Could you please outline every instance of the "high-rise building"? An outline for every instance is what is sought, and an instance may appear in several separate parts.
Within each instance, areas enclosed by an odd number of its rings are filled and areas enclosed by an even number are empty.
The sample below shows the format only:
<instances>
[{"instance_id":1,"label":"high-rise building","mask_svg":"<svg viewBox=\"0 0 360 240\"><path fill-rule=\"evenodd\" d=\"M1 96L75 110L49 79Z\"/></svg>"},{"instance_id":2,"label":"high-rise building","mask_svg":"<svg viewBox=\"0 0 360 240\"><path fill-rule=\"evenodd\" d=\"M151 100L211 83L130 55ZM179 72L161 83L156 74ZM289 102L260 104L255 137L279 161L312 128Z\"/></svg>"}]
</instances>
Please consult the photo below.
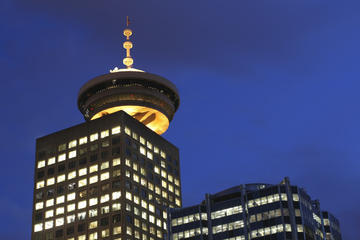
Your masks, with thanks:
<instances>
[{"instance_id":1,"label":"high-rise building","mask_svg":"<svg viewBox=\"0 0 360 240\"><path fill-rule=\"evenodd\" d=\"M276 185L268 184L249 184L237 186L212 195L206 194L203 202L198 205L184 208L174 208L168 209L168 240L174 240L187 239L216 240L220 239L227 240L247 240L251 239L264 240L341 240L341 234L338 220L333 216L327 212L321 211L319 202L311 200L310 196L306 193L304 189L290 185L289 179L285 178L281 183Z\"/></svg>"},{"instance_id":2,"label":"high-rise building","mask_svg":"<svg viewBox=\"0 0 360 240\"><path fill-rule=\"evenodd\" d=\"M166 131L179 105L179 96L175 86L165 78L133 68L133 60L129 52L133 45L129 38L133 34L129 28L123 31L127 39L123 44L126 50L125 69L116 68L109 73L95 78L86 83L80 90L78 98L78 106L87 122L36 139L36 162L35 167L32 230L32 240L49 240L64 239L69 240L118 239L125 240L130 239L153 240L166 238L166 207L181 207L181 194L179 156L178 149L159 135Z\"/></svg>"}]
</instances>

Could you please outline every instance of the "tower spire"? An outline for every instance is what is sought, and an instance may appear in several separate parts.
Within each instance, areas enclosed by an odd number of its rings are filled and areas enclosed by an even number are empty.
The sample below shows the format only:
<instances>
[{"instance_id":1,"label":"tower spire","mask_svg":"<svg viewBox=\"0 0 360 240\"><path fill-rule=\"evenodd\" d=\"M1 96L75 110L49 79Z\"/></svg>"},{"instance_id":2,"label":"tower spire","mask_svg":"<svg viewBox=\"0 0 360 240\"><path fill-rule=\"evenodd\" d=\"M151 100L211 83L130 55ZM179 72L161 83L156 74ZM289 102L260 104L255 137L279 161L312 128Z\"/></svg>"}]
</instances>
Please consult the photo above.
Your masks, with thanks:
<instances>
[{"instance_id":1,"label":"tower spire","mask_svg":"<svg viewBox=\"0 0 360 240\"><path fill-rule=\"evenodd\" d=\"M132 35L132 31L129 27L130 21L129 22L129 18L127 15L126 22L126 28L123 32L123 33L126 37L126 41L123 44L123 46L126 50L126 56L123 60L123 64L128 68L132 68L133 62L134 62L132 56L131 58L130 50L133 46L132 42L130 40L130 36Z\"/></svg>"}]
</instances>

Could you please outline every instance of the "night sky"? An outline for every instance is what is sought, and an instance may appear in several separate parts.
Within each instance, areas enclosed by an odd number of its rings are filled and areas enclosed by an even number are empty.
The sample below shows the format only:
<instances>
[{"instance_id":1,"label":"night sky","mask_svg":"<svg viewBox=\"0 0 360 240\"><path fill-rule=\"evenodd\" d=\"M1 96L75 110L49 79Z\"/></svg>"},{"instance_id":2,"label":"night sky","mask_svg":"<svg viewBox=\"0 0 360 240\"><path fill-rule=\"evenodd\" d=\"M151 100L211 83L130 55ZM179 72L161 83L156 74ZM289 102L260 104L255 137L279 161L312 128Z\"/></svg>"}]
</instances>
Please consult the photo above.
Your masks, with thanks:
<instances>
[{"instance_id":1,"label":"night sky","mask_svg":"<svg viewBox=\"0 0 360 240\"><path fill-rule=\"evenodd\" d=\"M135 62L134 67L166 77L178 87L181 99L180 107L164 137L179 147L184 207L203 201L204 193L214 193L239 184L259 182L278 184L286 175L290 177L291 183L305 188L312 199L319 199L322 209L330 211L339 218L344 240L360 240L360 173L360 111L359 107L360 1L245 0L221 1L200 0L162 1L78 0L66 1L0 0L0 31L1 115L0 236L0 240L21 240L30 239L35 147L35 138L84 122L76 104L78 90L89 79L105 73L116 66L120 67L125 51L122 46L126 15L130 16L134 47L132 53Z\"/></svg>"}]
</instances>

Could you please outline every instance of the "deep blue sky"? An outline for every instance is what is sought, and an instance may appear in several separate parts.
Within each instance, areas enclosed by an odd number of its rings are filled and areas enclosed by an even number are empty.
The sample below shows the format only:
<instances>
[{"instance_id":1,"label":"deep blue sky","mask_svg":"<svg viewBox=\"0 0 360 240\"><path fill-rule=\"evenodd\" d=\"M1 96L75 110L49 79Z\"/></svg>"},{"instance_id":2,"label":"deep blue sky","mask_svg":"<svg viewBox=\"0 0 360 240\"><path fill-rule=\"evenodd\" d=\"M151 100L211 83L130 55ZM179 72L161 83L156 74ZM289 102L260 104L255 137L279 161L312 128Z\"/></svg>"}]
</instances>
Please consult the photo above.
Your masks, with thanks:
<instances>
[{"instance_id":1,"label":"deep blue sky","mask_svg":"<svg viewBox=\"0 0 360 240\"><path fill-rule=\"evenodd\" d=\"M213 193L238 184L255 182L278 183L285 176L289 176L293 184L304 187L313 198L320 200L322 208L330 211L340 219L344 240L360 239L360 173L360 111L359 107L360 1L244 0L211 1L207 0L155 1L85 0L67 1L0 0L0 21L1 127L0 224L0 240L20 240L29 239L31 227L35 138L84 122L76 106L77 91L86 81L121 64L124 53L122 32L126 15L131 17L133 32L135 67L166 77L178 86L181 97L181 105L165 137L180 148L184 206L200 203L206 193Z\"/></svg>"}]
</instances>

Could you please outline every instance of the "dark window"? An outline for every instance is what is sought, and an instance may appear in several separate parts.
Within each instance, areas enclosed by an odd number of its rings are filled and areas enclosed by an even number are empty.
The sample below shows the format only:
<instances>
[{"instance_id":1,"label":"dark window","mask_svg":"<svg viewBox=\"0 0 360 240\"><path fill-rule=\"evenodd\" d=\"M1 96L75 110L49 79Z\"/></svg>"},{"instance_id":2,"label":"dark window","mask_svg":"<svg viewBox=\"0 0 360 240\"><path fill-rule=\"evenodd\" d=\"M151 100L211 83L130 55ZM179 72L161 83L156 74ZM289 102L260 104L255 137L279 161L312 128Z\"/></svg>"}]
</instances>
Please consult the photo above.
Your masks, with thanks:
<instances>
[{"instance_id":1,"label":"dark window","mask_svg":"<svg viewBox=\"0 0 360 240\"><path fill-rule=\"evenodd\" d=\"M108 151L105 151L101 152L101 158L103 159L107 158L109 154L108 155Z\"/></svg>"},{"instance_id":2,"label":"dark window","mask_svg":"<svg viewBox=\"0 0 360 240\"><path fill-rule=\"evenodd\" d=\"M98 144L94 144L90 146L90 151L94 151L98 149Z\"/></svg>"},{"instance_id":3,"label":"dark window","mask_svg":"<svg viewBox=\"0 0 360 240\"><path fill-rule=\"evenodd\" d=\"M85 229L85 223L81 223L83 224L79 224L78 227L78 232L83 232Z\"/></svg>"},{"instance_id":4,"label":"dark window","mask_svg":"<svg viewBox=\"0 0 360 240\"><path fill-rule=\"evenodd\" d=\"M49 168L47 172L48 175L53 175L55 173L55 169L52 167L53 168Z\"/></svg>"},{"instance_id":5,"label":"dark window","mask_svg":"<svg viewBox=\"0 0 360 240\"><path fill-rule=\"evenodd\" d=\"M47 197L53 197L55 192L55 190L53 189L49 189L47 192Z\"/></svg>"},{"instance_id":6,"label":"dark window","mask_svg":"<svg viewBox=\"0 0 360 240\"><path fill-rule=\"evenodd\" d=\"M140 194L143 199L147 199L147 191L143 189L141 189Z\"/></svg>"},{"instance_id":7,"label":"dark window","mask_svg":"<svg viewBox=\"0 0 360 240\"><path fill-rule=\"evenodd\" d=\"M117 214L112 217L113 221L113 223L116 223L121 221L121 214Z\"/></svg>"},{"instance_id":8,"label":"dark window","mask_svg":"<svg viewBox=\"0 0 360 240\"><path fill-rule=\"evenodd\" d=\"M119 180L115 181L112 182L112 187L113 189L117 189L121 187L121 181Z\"/></svg>"},{"instance_id":9,"label":"dark window","mask_svg":"<svg viewBox=\"0 0 360 240\"><path fill-rule=\"evenodd\" d=\"M172 172L173 170L172 166L169 164L168 164L167 168L169 172Z\"/></svg>"},{"instance_id":10,"label":"dark window","mask_svg":"<svg viewBox=\"0 0 360 240\"><path fill-rule=\"evenodd\" d=\"M93 187L88 190L89 195L93 195L97 193L97 187Z\"/></svg>"},{"instance_id":11,"label":"dark window","mask_svg":"<svg viewBox=\"0 0 360 240\"><path fill-rule=\"evenodd\" d=\"M70 190L74 190L76 187L76 183L70 183L68 186L69 191Z\"/></svg>"},{"instance_id":12,"label":"dark window","mask_svg":"<svg viewBox=\"0 0 360 240\"><path fill-rule=\"evenodd\" d=\"M157 176L155 176L155 184L156 184L160 185L161 183L160 178Z\"/></svg>"},{"instance_id":13,"label":"dark window","mask_svg":"<svg viewBox=\"0 0 360 240\"><path fill-rule=\"evenodd\" d=\"M147 162L147 168L151 170L152 172L154 170L154 166L151 162Z\"/></svg>"},{"instance_id":14,"label":"dark window","mask_svg":"<svg viewBox=\"0 0 360 240\"><path fill-rule=\"evenodd\" d=\"M154 178L152 173L148 171L147 174L147 176L149 180L153 181Z\"/></svg>"},{"instance_id":15,"label":"dark window","mask_svg":"<svg viewBox=\"0 0 360 240\"><path fill-rule=\"evenodd\" d=\"M64 193L65 191L65 187L63 186L58 186L57 189L57 193L60 194Z\"/></svg>"},{"instance_id":16,"label":"dark window","mask_svg":"<svg viewBox=\"0 0 360 240\"><path fill-rule=\"evenodd\" d=\"M102 184L101 189L102 191L106 191L106 190L110 189L110 184L108 183L103 185Z\"/></svg>"},{"instance_id":17,"label":"dark window","mask_svg":"<svg viewBox=\"0 0 360 240\"><path fill-rule=\"evenodd\" d=\"M102 142L101 145L103 148L106 147L110 146L109 140L106 140Z\"/></svg>"},{"instance_id":18,"label":"dark window","mask_svg":"<svg viewBox=\"0 0 360 240\"><path fill-rule=\"evenodd\" d=\"M42 152L38 152L38 158L40 159L45 158L46 154L46 151L40 151Z\"/></svg>"},{"instance_id":19,"label":"dark window","mask_svg":"<svg viewBox=\"0 0 360 240\"><path fill-rule=\"evenodd\" d=\"M130 224L133 224L132 217L128 215L126 217L126 222Z\"/></svg>"},{"instance_id":20,"label":"dark window","mask_svg":"<svg viewBox=\"0 0 360 240\"><path fill-rule=\"evenodd\" d=\"M131 140L128 138L125 139L127 145L130 146L131 146Z\"/></svg>"},{"instance_id":21,"label":"dark window","mask_svg":"<svg viewBox=\"0 0 360 240\"><path fill-rule=\"evenodd\" d=\"M114 145L120 143L120 137L116 137L112 138L112 145Z\"/></svg>"},{"instance_id":22,"label":"dark window","mask_svg":"<svg viewBox=\"0 0 360 240\"><path fill-rule=\"evenodd\" d=\"M131 185L132 185L130 181L126 180L125 185L126 188L130 190L131 190Z\"/></svg>"},{"instance_id":23,"label":"dark window","mask_svg":"<svg viewBox=\"0 0 360 240\"><path fill-rule=\"evenodd\" d=\"M85 165L87 162L87 158L85 157L81 158L79 161L79 165Z\"/></svg>"},{"instance_id":24,"label":"dark window","mask_svg":"<svg viewBox=\"0 0 360 240\"><path fill-rule=\"evenodd\" d=\"M68 163L68 168L71 169L75 168L76 166L76 162L74 161Z\"/></svg>"},{"instance_id":25,"label":"dark window","mask_svg":"<svg viewBox=\"0 0 360 240\"><path fill-rule=\"evenodd\" d=\"M133 185L133 192L137 194L139 194L139 189L137 185Z\"/></svg>"},{"instance_id":26,"label":"dark window","mask_svg":"<svg viewBox=\"0 0 360 240\"><path fill-rule=\"evenodd\" d=\"M65 171L65 167L66 169L65 164L61 164L59 165L58 166L58 172L62 172Z\"/></svg>"},{"instance_id":27,"label":"dark window","mask_svg":"<svg viewBox=\"0 0 360 240\"><path fill-rule=\"evenodd\" d=\"M87 152L87 148L82 148L80 149L79 150L79 155L82 155L86 153Z\"/></svg>"},{"instance_id":28,"label":"dark window","mask_svg":"<svg viewBox=\"0 0 360 240\"><path fill-rule=\"evenodd\" d=\"M103 217L105 218L101 218L100 221L100 225L103 226L107 226L109 222L109 221L108 217Z\"/></svg>"},{"instance_id":29,"label":"dark window","mask_svg":"<svg viewBox=\"0 0 360 240\"><path fill-rule=\"evenodd\" d=\"M37 177L38 179L44 177L44 171L41 171L37 173Z\"/></svg>"},{"instance_id":30,"label":"dark window","mask_svg":"<svg viewBox=\"0 0 360 240\"><path fill-rule=\"evenodd\" d=\"M62 237L63 235L63 229L60 229L56 231L55 234L56 238Z\"/></svg>"},{"instance_id":31,"label":"dark window","mask_svg":"<svg viewBox=\"0 0 360 240\"><path fill-rule=\"evenodd\" d=\"M160 161L158 156L155 156L154 158L154 162L159 165L160 165Z\"/></svg>"},{"instance_id":32,"label":"dark window","mask_svg":"<svg viewBox=\"0 0 360 240\"><path fill-rule=\"evenodd\" d=\"M132 153L131 155L131 150L128 148L126 148L126 155L129 157L131 157Z\"/></svg>"},{"instance_id":33,"label":"dark window","mask_svg":"<svg viewBox=\"0 0 360 240\"><path fill-rule=\"evenodd\" d=\"M37 200L41 200L43 197L43 192L39 192L37 193L36 194L36 198Z\"/></svg>"},{"instance_id":34,"label":"dark window","mask_svg":"<svg viewBox=\"0 0 360 240\"><path fill-rule=\"evenodd\" d=\"M70 226L72 227L68 227L67 230L67 235L73 234L74 232L74 226Z\"/></svg>"},{"instance_id":35,"label":"dark window","mask_svg":"<svg viewBox=\"0 0 360 240\"><path fill-rule=\"evenodd\" d=\"M113 148L112 151L112 156L116 156L120 154L120 147L115 147L117 148Z\"/></svg>"},{"instance_id":36,"label":"dark window","mask_svg":"<svg viewBox=\"0 0 360 240\"><path fill-rule=\"evenodd\" d=\"M41 212L37 213L35 215L35 221L41 221L43 218L43 213Z\"/></svg>"},{"instance_id":37,"label":"dark window","mask_svg":"<svg viewBox=\"0 0 360 240\"><path fill-rule=\"evenodd\" d=\"M98 155L96 154L92 155L90 157L90 162L93 162L97 160L98 159Z\"/></svg>"}]
</instances>

